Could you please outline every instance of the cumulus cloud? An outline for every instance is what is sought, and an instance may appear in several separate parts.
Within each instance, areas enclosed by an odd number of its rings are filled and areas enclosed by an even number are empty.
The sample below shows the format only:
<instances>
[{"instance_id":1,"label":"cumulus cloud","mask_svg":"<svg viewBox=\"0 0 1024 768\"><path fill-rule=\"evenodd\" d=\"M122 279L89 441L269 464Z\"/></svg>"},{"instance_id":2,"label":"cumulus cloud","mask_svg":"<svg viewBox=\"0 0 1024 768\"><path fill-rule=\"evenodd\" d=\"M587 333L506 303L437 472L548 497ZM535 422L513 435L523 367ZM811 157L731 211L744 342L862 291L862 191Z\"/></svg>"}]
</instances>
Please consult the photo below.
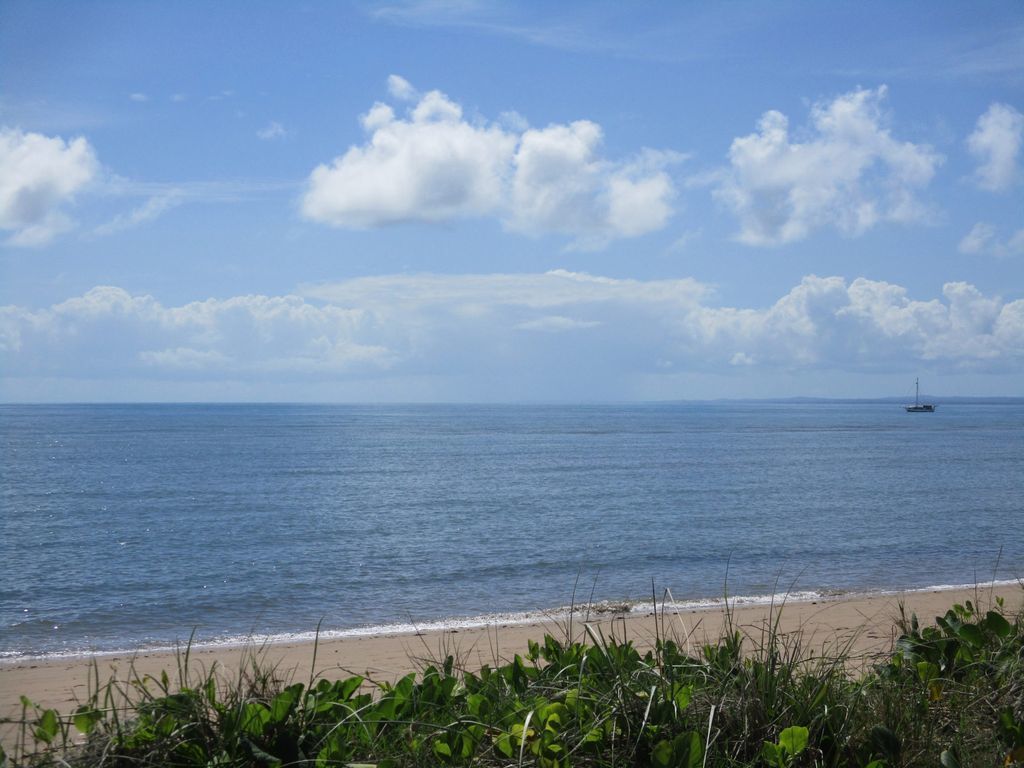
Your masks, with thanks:
<instances>
[{"instance_id":1,"label":"cumulus cloud","mask_svg":"<svg viewBox=\"0 0 1024 768\"><path fill-rule=\"evenodd\" d=\"M155 298L105 286L47 308L0 307L0 366L13 378L47 377L211 381L239 378L284 382L382 380L461 380L478 398L488 391L487 382L499 381L503 398L527 391L542 396L554 392L629 396L626 381L632 378L690 374L744 375L748 372L900 372L926 365L933 370L1020 375L1024 370L1024 299L1005 301L961 282L947 283L938 298L913 299L904 287L880 281L808 276L768 307L719 307L712 289L693 280L625 280L558 270L542 274L470 275L387 275L307 287L301 296L241 296L166 307Z\"/></svg>"},{"instance_id":2,"label":"cumulus cloud","mask_svg":"<svg viewBox=\"0 0 1024 768\"><path fill-rule=\"evenodd\" d=\"M437 90L424 95L406 119L397 118L390 107L379 102L362 118L364 128L371 134L368 144L351 148L330 165L320 165L311 174L302 209L306 218L340 227L363 228L410 220L433 221L493 213L502 203L506 171L515 146L515 138L495 126L477 126L463 120L461 108Z\"/></svg>"},{"instance_id":3,"label":"cumulus cloud","mask_svg":"<svg viewBox=\"0 0 1024 768\"><path fill-rule=\"evenodd\" d=\"M1024 115L1012 106L996 102L992 104L986 112L979 117L975 129L967 140L968 149L980 164L975 172L975 181L981 188L992 191L1004 191L1016 184L1021 178L1019 159L1024 141Z\"/></svg>"},{"instance_id":4,"label":"cumulus cloud","mask_svg":"<svg viewBox=\"0 0 1024 768\"><path fill-rule=\"evenodd\" d=\"M0 229L14 233L5 242L15 246L42 246L73 225L72 220L61 210L98 175L99 166L94 151L86 140L80 137L67 141L59 137L50 137L37 133L27 133L11 128L0 128Z\"/></svg>"},{"instance_id":5,"label":"cumulus cloud","mask_svg":"<svg viewBox=\"0 0 1024 768\"><path fill-rule=\"evenodd\" d=\"M832 226L846 235L858 235L883 222L910 222L926 218L926 209L914 195L929 183L943 158L928 146L895 139L884 125L882 106L887 87L871 90L859 89L813 106L805 140L793 140L787 116L775 110L763 113L756 132L733 140L729 153L730 166L716 176L714 195L735 213L740 225L738 240L751 245L773 245L805 239L812 230Z\"/></svg>"},{"instance_id":6,"label":"cumulus cloud","mask_svg":"<svg viewBox=\"0 0 1024 768\"><path fill-rule=\"evenodd\" d=\"M663 228L672 214L673 184L662 166L677 159L668 153L649 153L635 163L616 167L598 156L602 136L601 126L589 121L577 121L567 125L556 125L526 131L521 135L514 162L511 202L507 223L510 229L535 234L553 232L576 236L582 246L601 244L610 238L636 236Z\"/></svg>"},{"instance_id":7,"label":"cumulus cloud","mask_svg":"<svg viewBox=\"0 0 1024 768\"><path fill-rule=\"evenodd\" d=\"M958 248L961 253L990 255L1002 258L1010 256L1024 256L1024 228L1018 229L1005 241L998 238L996 228L988 222L977 222L960 242Z\"/></svg>"},{"instance_id":8,"label":"cumulus cloud","mask_svg":"<svg viewBox=\"0 0 1024 768\"><path fill-rule=\"evenodd\" d=\"M460 105L436 89L421 95L405 80L394 75L389 80L389 91L395 99L413 102L401 117L390 104L376 103L361 119L369 138L365 144L351 147L331 163L318 166L311 174L301 208L306 218L338 227L367 228L407 221L435 222L468 217L498 216L510 230L535 235L554 233L570 236L582 247L597 247L613 238L637 236L664 227L673 212L674 185L663 168L682 157L674 153L646 151L626 162L613 162L601 156L602 131L599 125L586 120L531 129L520 116L506 114L497 122L466 118Z\"/></svg>"}]
</instances>

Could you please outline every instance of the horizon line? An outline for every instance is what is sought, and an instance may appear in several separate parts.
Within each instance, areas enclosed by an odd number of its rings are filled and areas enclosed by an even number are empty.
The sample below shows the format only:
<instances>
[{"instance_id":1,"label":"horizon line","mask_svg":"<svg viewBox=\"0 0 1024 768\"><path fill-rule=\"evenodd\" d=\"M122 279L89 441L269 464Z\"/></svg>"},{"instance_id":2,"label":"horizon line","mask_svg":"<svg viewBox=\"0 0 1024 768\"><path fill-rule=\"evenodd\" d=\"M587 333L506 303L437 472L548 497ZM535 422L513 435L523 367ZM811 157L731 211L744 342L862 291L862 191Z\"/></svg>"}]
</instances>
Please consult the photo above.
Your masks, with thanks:
<instances>
[{"instance_id":1,"label":"horizon line","mask_svg":"<svg viewBox=\"0 0 1024 768\"><path fill-rule=\"evenodd\" d=\"M620 405L721 404L736 403L834 403L903 404L907 398L902 395L892 396L849 397L799 396L777 397L683 398L639 400L617 399L573 400L563 399L509 400L401 400L387 401L353 400L101 400L1 401L0 407L15 406L103 406L146 405L225 405L237 406L258 405L299 406L488 406L524 406L557 405L563 406ZM1024 404L1024 395L959 395L942 397L925 394L920 397L931 399L937 404L947 403L970 404Z\"/></svg>"}]
</instances>

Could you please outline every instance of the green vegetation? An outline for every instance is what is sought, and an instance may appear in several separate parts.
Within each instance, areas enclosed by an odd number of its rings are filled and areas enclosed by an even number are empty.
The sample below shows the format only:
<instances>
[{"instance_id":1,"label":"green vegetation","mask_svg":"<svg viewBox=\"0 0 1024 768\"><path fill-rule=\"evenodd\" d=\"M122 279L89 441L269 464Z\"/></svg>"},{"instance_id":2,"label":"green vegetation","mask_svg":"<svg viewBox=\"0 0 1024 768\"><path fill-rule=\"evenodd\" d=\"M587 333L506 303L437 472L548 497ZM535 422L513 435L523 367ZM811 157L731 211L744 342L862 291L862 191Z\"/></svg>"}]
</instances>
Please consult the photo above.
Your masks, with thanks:
<instances>
[{"instance_id":1,"label":"green vegetation","mask_svg":"<svg viewBox=\"0 0 1024 768\"><path fill-rule=\"evenodd\" d=\"M1024 765L1024 614L1008 615L1001 600L988 611L969 602L954 606L932 626L922 627L915 616L898 618L900 636L891 654L872 665L857 664L842 652L829 659L804 653L795 638L778 635L776 622L759 635L745 636L730 625L720 642L692 650L664 635L664 616L653 648L641 654L627 638L609 637L589 626L580 643L547 636L508 663L476 670L461 669L453 656L392 683L372 683L359 677L337 680L283 681L255 659L229 683L213 672L190 671L187 651L180 656L176 684L168 677L138 679L126 688L96 681L89 699L68 716L25 702L20 737L0 764L14 766L519 766L655 766L659 768L845 766L860 768L1004 766Z\"/></svg>"}]
</instances>

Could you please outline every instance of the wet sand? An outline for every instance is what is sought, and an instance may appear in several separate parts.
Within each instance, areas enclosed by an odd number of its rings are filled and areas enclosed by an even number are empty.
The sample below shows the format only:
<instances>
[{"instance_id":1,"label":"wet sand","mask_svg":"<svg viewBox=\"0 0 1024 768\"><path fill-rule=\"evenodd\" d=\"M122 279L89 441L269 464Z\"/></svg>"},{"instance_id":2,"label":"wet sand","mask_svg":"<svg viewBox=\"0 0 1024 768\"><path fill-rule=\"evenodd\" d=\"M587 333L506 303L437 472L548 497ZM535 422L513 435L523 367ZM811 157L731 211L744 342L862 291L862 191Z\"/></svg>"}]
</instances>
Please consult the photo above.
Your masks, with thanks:
<instances>
[{"instance_id":1,"label":"wet sand","mask_svg":"<svg viewBox=\"0 0 1024 768\"><path fill-rule=\"evenodd\" d=\"M316 648L312 642L272 644L261 648L218 647L192 648L189 665L197 672L215 667L229 679L257 653L264 663L276 665L279 676L307 682L311 674L332 679L358 674L372 681L391 681L451 654L466 670L499 663L526 651L528 639L541 639L546 632L564 640L568 629L565 617L527 624L497 624L485 627L423 633L350 637L321 640ZM995 596L1002 596L1010 613L1021 609L1024 589L1015 585L966 589L921 591L887 595L853 596L809 602L789 602L782 608L779 629L792 639L798 637L804 649L817 655L833 655L842 649L863 662L889 651L898 634L894 624L902 602L908 615L915 611L923 624L929 624L954 603L970 600L989 607ZM123 681L168 673L176 681L178 662L174 653L141 651L134 655L119 654L17 662L0 666L0 717L21 718L20 694L41 706L69 713L86 696L95 663L101 683L111 679ZM728 618L722 607L681 612L613 614L592 615L590 624L607 635L630 639L639 647L650 646L658 633L699 650L702 643L719 639ZM732 623L749 637L747 647L753 647L762 636L772 610L768 605L745 605L733 609ZM574 616L573 633L578 638L583 630L583 615ZM0 741L7 742L10 735L0 732Z\"/></svg>"}]
</instances>

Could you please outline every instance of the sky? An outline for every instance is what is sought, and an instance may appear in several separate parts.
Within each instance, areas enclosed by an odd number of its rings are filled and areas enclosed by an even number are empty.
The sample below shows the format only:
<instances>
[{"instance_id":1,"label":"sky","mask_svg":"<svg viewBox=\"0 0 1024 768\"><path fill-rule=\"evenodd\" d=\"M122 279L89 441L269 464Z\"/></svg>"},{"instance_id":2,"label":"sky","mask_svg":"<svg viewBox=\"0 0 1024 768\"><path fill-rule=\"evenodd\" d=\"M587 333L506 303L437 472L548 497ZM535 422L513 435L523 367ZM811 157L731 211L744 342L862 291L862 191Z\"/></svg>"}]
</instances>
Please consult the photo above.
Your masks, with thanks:
<instances>
[{"instance_id":1,"label":"sky","mask_svg":"<svg viewBox=\"0 0 1024 768\"><path fill-rule=\"evenodd\" d=\"M1019 2L511 3L458 0L391 2L67 2L0 0L0 401L577 402L809 396L848 397L912 396L915 377L934 396L1023 396L1024 383L1024 4Z\"/></svg>"}]
</instances>

